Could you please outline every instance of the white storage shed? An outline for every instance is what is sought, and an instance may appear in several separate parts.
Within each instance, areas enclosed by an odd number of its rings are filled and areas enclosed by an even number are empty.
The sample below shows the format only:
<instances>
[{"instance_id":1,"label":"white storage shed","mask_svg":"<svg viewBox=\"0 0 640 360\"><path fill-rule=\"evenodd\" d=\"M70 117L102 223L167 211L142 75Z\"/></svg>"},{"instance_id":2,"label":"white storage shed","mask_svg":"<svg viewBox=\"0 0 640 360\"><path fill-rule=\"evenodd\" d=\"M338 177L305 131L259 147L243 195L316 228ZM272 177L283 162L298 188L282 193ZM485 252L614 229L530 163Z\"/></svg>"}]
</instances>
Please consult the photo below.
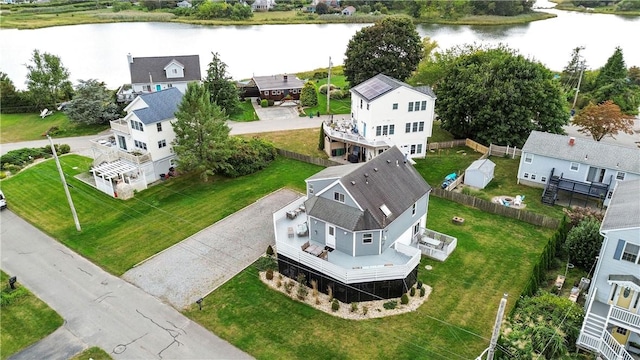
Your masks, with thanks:
<instances>
[{"instance_id":1,"label":"white storage shed","mask_svg":"<svg viewBox=\"0 0 640 360\"><path fill-rule=\"evenodd\" d=\"M466 170L464 176L464 184L467 185L482 189L493 179L494 173L495 163L488 159L481 159L473 162Z\"/></svg>"}]
</instances>

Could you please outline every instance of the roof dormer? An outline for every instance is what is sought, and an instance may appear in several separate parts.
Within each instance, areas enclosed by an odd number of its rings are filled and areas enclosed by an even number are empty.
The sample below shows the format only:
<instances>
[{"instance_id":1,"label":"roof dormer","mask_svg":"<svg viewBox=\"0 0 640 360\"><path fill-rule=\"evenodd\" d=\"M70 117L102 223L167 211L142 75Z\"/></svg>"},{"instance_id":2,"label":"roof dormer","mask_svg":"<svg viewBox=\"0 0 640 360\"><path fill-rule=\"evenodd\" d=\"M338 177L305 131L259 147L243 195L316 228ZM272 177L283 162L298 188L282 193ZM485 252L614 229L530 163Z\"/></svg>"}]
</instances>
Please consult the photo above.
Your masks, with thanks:
<instances>
[{"instance_id":1,"label":"roof dormer","mask_svg":"<svg viewBox=\"0 0 640 360\"><path fill-rule=\"evenodd\" d=\"M184 72L185 66L181 63L174 59L172 61L167 64L164 68L165 74L166 74L166 78L170 79L173 78L183 78L184 76Z\"/></svg>"}]
</instances>

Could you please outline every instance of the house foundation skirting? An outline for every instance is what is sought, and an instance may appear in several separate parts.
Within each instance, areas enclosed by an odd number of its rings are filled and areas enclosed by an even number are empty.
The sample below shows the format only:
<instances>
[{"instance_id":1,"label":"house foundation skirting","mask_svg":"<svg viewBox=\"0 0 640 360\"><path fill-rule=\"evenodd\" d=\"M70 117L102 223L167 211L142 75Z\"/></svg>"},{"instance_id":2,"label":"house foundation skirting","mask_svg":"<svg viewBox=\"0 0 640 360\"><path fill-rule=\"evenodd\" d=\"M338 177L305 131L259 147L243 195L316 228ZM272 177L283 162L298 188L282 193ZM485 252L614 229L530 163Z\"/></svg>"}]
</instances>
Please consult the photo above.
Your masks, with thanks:
<instances>
[{"instance_id":1,"label":"house foundation skirting","mask_svg":"<svg viewBox=\"0 0 640 360\"><path fill-rule=\"evenodd\" d=\"M373 281L351 284L346 284L339 281L316 270L295 261L282 255L278 255L278 267L281 274L297 281L297 276L301 273L305 275L306 284L311 288L311 280L316 280L318 284L318 290L326 294L328 286L332 288L334 298L344 303L360 302L394 298L399 298L411 288L417 281L418 265L413 269L406 278L393 280Z\"/></svg>"}]
</instances>

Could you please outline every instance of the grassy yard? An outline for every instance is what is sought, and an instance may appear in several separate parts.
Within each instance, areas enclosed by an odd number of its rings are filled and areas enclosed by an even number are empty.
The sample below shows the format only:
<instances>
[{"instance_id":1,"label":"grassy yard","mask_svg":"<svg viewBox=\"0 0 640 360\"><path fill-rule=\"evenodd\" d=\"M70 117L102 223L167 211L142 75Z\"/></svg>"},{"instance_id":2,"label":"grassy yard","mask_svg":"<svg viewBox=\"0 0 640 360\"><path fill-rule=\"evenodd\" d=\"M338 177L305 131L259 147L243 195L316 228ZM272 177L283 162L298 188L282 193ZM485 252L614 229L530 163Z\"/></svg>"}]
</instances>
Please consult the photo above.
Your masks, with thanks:
<instances>
[{"instance_id":1,"label":"grassy yard","mask_svg":"<svg viewBox=\"0 0 640 360\"><path fill-rule=\"evenodd\" d=\"M238 135L244 138L250 139L256 137L267 140L273 143L279 148L295 152L306 155L322 158L328 158L327 154L323 151L318 149L318 141L320 133L319 127L314 129L306 129L282 131L248 134Z\"/></svg>"},{"instance_id":2,"label":"grassy yard","mask_svg":"<svg viewBox=\"0 0 640 360\"><path fill-rule=\"evenodd\" d=\"M89 135L96 134L109 128L109 125L95 125L91 126L79 124L71 122L65 114L61 112L55 112L55 113L43 119L37 114L0 114L0 143L6 143L44 139L43 134L53 127L57 127L56 137L67 137Z\"/></svg>"},{"instance_id":3,"label":"grassy yard","mask_svg":"<svg viewBox=\"0 0 640 360\"><path fill-rule=\"evenodd\" d=\"M305 114L315 114L319 111L321 115L327 115L327 98L326 94L321 94L319 90L320 86L327 84L327 78L323 78L321 79L310 79L315 84L318 95L318 105L313 107L304 108ZM349 95L343 99L330 99L330 114L349 114L351 111L351 99ZM348 84L346 78L342 73L341 67L338 67L335 76L332 69L331 83L341 89L348 89ZM325 72L329 69L318 69L311 72L297 74L302 79L311 77L315 71L323 71Z\"/></svg>"},{"instance_id":4,"label":"grassy yard","mask_svg":"<svg viewBox=\"0 0 640 360\"><path fill-rule=\"evenodd\" d=\"M2 315L2 319L0 323L0 358L5 359L17 352L38 341L50 334L63 324L63 319L52 309L45 303L31 293L18 282L16 290L11 290L8 284L8 276L3 270L0 274L0 281L3 285L1 292L1 299L0 311Z\"/></svg>"},{"instance_id":5,"label":"grassy yard","mask_svg":"<svg viewBox=\"0 0 640 360\"><path fill-rule=\"evenodd\" d=\"M428 152L425 159L415 159L416 163L415 167L432 187L440 187L446 176L454 172L460 174L474 161L478 159L483 154L474 151L466 147L456 147L456 148L436 150Z\"/></svg>"},{"instance_id":6,"label":"grassy yard","mask_svg":"<svg viewBox=\"0 0 640 360\"><path fill-rule=\"evenodd\" d=\"M114 359L110 355L101 349L97 347L92 347L73 357L71 360L87 360L91 359L96 360L109 360Z\"/></svg>"},{"instance_id":7,"label":"grassy yard","mask_svg":"<svg viewBox=\"0 0 640 360\"><path fill-rule=\"evenodd\" d=\"M450 141L454 140L454 136L452 134L445 130L441 128L441 122L439 121L434 121L433 124L432 131L432 135L428 140L428 144L439 142L443 142Z\"/></svg>"},{"instance_id":8,"label":"grassy yard","mask_svg":"<svg viewBox=\"0 0 640 360\"><path fill-rule=\"evenodd\" d=\"M248 268L206 298L201 311L195 307L185 312L188 316L225 339L259 359L365 359L369 358L422 359L473 359L487 347L498 304L503 293L509 293L507 313L513 308L546 241L552 235L552 231L476 210L431 196L427 227L458 237L458 247L445 263L423 259L419 269L419 278L434 289L429 300L415 312L386 318L358 321L343 320L318 311L290 299L260 283L255 266ZM461 227L451 224L451 216L461 216L468 220ZM433 266L433 271L424 270L427 264Z\"/></svg>"},{"instance_id":9,"label":"grassy yard","mask_svg":"<svg viewBox=\"0 0 640 360\"><path fill-rule=\"evenodd\" d=\"M246 99L240 102L240 106L242 111L229 117L233 121L244 122L255 121L259 120L259 119L251 102L251 99Z\"/></svg>"},{"instance_id":10,"label":"grassy yard","mask_svg":"<svg viewBox=\"0 0 640 360\"><path fill-rule=\"evenodd\" d=\"M288 187L304 191L304 179L319 171L320 167L279 157L269 168L255 174L235 179L215 178L204 184L198 177L180 176L151 187L127 201L114 199L76 179L74 175L88 171L92 159L74 155L67 155L60 158L70 189L83 231L77 233L54 161L48 160L2 181L2 189L11 202L11 210L34 224L44 231L113 274L120 275L137 263L250 204L262 197L282 187Z\"/></svg>"}]
</instances>

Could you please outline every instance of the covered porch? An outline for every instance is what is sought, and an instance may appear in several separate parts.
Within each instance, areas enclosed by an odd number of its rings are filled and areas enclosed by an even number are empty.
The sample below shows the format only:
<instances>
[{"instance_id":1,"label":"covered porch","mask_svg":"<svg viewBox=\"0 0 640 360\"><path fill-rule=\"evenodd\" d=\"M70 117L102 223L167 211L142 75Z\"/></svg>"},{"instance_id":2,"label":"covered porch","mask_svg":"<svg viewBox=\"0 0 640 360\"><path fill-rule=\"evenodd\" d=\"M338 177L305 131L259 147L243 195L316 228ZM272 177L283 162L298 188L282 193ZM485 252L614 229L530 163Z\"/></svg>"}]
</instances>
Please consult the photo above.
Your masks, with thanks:
<instances>
[{"instance_id":1,"label":"covered porch","mask_svg":"<svg viewBox=\"0 0 640 360\"><path fill-rule=\"evenodd\" d=\"M112 162L106 162L92 168L90 171L93 175L96 187L101 191L115 198L127 199L133 197L134 191L140 191L147 188L144 171L142 171L136 166L121 160L117 160Z\"/></svg>"}]
</instances>

